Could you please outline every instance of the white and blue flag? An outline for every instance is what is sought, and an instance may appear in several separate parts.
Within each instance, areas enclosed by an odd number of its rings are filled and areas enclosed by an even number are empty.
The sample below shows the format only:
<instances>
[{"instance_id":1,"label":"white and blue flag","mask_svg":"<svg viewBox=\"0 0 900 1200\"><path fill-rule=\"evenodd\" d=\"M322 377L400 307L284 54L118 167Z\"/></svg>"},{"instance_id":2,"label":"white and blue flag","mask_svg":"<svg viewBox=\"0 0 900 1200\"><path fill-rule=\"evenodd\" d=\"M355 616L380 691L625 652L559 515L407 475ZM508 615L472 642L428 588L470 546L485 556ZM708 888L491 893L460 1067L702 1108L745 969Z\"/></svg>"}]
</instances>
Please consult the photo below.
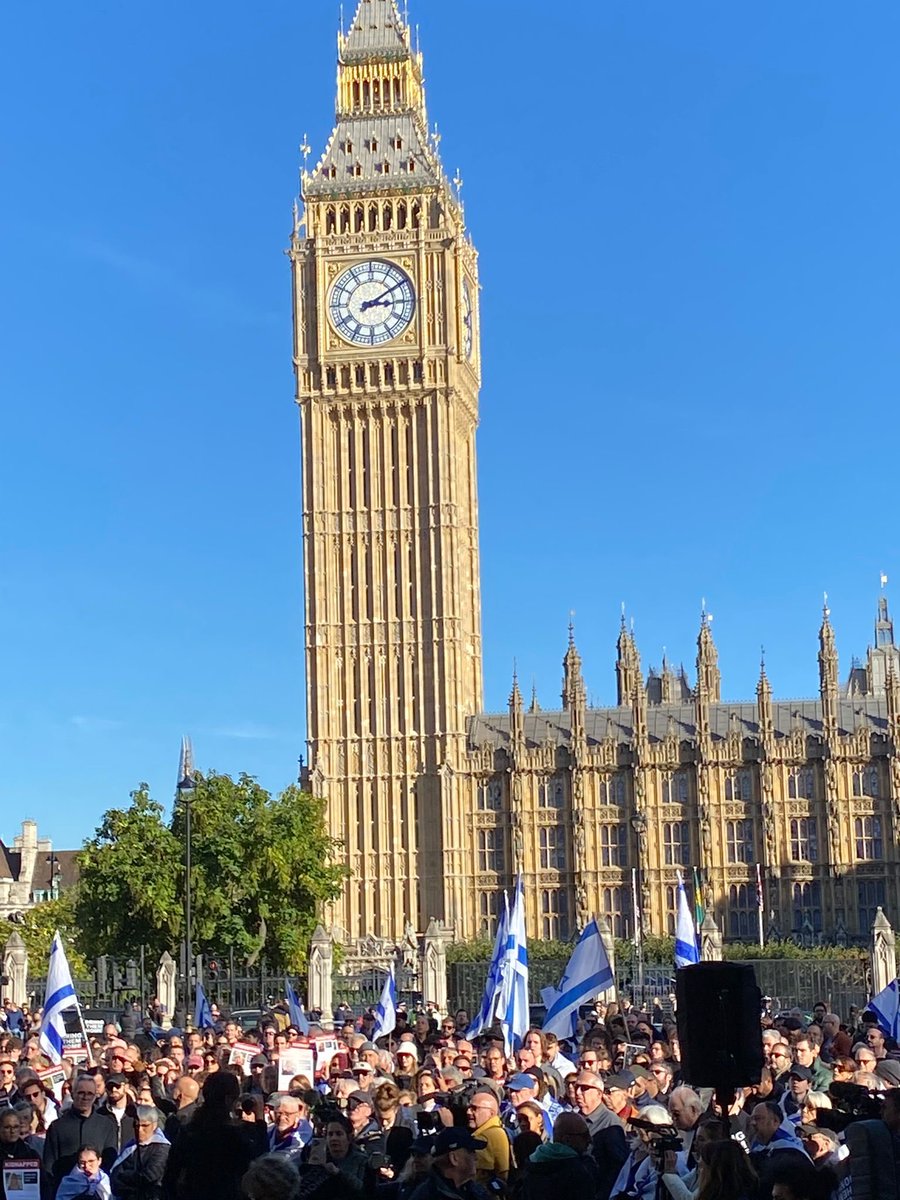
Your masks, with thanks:
<instances>
[{"instance_id":1,"label":"white and blue flag","mask_svg":"<svg viewBox=\"0 0 900 1200\"><path fill-rule=\"evenodd\" d=\"M582 933L568 963L558 988L542 989L542 998L548 1009L543 1025L543 1031L555 1034L560 1040L572 1038L576 1034L579 1008L614 986L614 977L596 919L592 919Z\"/></svg>"},{"instance_id":2,"label":"white and blue flag","mask_svg":"<svg viewBox=\"0 0 900 1200\"><path fill-rule=\"evenodd\" d=\"M302 1035L308 1035L310 1026L303 1004L297 992L286 976L285 981L286 996L289 1012L290 1022Z\"/></svg>"},{"instance_id":3,"label":"white and blue flag","mask_svg":"<svg viewBox=\"0 0 900 1200\"><path fill-rule=\"evenodd\" d=\"M509 907L507 894L503 893L503 910L499 922L481 1006L466 1034L466 1038L470 1040L476 1037L491 1026L495 1016L497 1004L502 982L502 969L509 924Z\"/></svg>"},{"instance_id":4,"label":"white and blue flag","mask_svg":"<svg viewBox=\"0 0 900 1200\"><path fill-rule=\"evenodd\" d=\"M900 1039L900 978L890 983L868 1002L867 1007L875 1016L882 1032L896 1040Z\"/></svg>"},{"instance_id":5,"label":"white and blue flag","mask_svg":"<svg viewBox=\"0 0 900 1200\"><path fill-rule=\"evenodd\" d=\"M372 1041L390 1034L396 1026L398 996L397 992L394 967L392 964L379 1001L375 1011L375 1023L371 1036Z\"/></svg>"},{"instance_id":6,"label":"white and blue flag","mask_svg":"<svg viewBox=\"0 0 900 1200\"><path fill-rule=\"evenodd\" d=\"M66 1030L63 1017L65 1011L78 1008L78 1002L68 962L60 935L57 931L54 935L51 947L45 993L42 1021L39 1033L39 1041L41 1048L55 1066L62 1060Z\"/></svg>"},{"instance_id":7,"label":"white and blue flag","mask_svg":"<svg viewBox=\"0 0 900 1200\"><path fill-rule=\"evenodd\" d=\"M530 1025L529 998L528 985L529 979L523 882L519 874L509 921L509 925L503 962L503 973L499 1007L500 1020L507 1055L520 1048Z\"/></svg>"},{"instance_id":8,"label":"white and blue flag","mask_svg":"<svg viewBox=\"0 0 900 1200\"><path fill-rule=\"evenodd\" d=\"M194 1021L194 1029L199 1030L212 1029L215 1025L209 1002L202 984L198 981L196 985L196 991Z\"/></svg>"},{"instance_id":9,"label":"white and blue flag","mask_svg":"<svg viewBox=\"0 0 900 1200\"><path fill-rule=\"evenodd\" d=\"M682 877L679 871L677 886L677 906L674 956L676 969L698 963L700 958L696 937L693 912L687 898Z\"/></svg>"}]
</instances>

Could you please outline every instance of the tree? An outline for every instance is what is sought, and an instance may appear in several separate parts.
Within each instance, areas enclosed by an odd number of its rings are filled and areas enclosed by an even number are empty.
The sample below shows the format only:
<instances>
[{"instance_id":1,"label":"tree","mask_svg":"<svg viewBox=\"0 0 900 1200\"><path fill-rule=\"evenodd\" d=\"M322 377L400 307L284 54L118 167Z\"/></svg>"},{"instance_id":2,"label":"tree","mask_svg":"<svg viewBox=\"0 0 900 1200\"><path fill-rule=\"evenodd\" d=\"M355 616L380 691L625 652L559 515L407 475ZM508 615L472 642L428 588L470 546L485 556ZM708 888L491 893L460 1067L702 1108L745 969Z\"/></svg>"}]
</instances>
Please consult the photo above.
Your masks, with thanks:
<instances>
[{"instance_id":1,"label":"tree","mask_svg":"<svg viewBox=\"0 0 900 1200\"><path fill-rule=\"evenodd\" d=\"M82 853L76 917L83 930L81 944L90 955L132 956L143 943L154 954L176 949L183 937L184 872L187 802L191 804L191 881L194 949L234 953L250 965L262 955L271 969L295 972L303 969L309 941L322 905L339 894L346 871L335 862L336 845L325 830L324 802L291 786L274 799L253 777L197 774L190 798L179 796L168 824L161 806L150 799L145 784L132 794L130 809L109 811Z\"/></svg>"},{"instance_id":2,"label":"tree","mask_svg":"<svg viewBox=\"0 0 900 1200\"><path fill-rule=\"evenodd\" d=\"M67 959L74 979L85 978L91 973L88 963L80 949L81 932L78 927L75 912L75 895L70 891L58 897L38 904L26 910L21 924L18 928L27 949L31 974L37 975L46 974L54 932L59 932L66 950Z\"/></svg>"},{"instance_id":3,"label":"tree","mask_svg":"<svg viewBox=\"0 0 900 1200\"><path fill-rule=\"evenodd\" d=\"M106 812L93 838L87 841L79 857L80 872L74 913L81 932L78 945L91 957L103 954L131 958L143 944L156 956L177 944L181 923L180 867L182 854L179 841L165 823L163 807L150 798L146 783L131 794L131 805L127 810L113 809Z\"/></svg>"}]
</instances>

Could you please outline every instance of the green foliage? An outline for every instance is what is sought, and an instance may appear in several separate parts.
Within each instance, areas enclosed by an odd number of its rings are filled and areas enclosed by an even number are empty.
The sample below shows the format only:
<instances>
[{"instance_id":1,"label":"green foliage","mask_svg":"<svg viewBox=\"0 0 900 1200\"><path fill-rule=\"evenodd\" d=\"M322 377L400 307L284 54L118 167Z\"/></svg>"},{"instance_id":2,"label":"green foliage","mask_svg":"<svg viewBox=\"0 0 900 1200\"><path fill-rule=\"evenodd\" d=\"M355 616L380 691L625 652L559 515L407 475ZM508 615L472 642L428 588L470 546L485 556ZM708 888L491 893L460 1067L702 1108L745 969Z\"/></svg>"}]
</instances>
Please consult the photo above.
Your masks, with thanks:
<instances>
[{"instance_id":1,"label":"green foliage","mask_svg":"<svg viewBox=\"0 0 900 1200\"><path fill-rule=\"evenodd\" d=\"M481 938L468 941L453 942L447 946L447 963L480 962L489 963L493 949L493 939ZM574 947L574 941L564 942L556 940L535 940L528 943L528 952L530 961L555 960L568 960Z\"/></svg>"},{"instance_id":2,"label":"green foliage","mask_svg":"<svg viewBox=\"0 0 900 1200\"><path fill-rule=\"evenodd\" d=\"M275 798L245 773L235 781L226 775L198 776L190 801L192 861L191 876L194 949L223 952L233 947L237 957L252 965L263 955L270 970L298 972L305 966L307 948L321 905L339 894L346 871L334 862L336 845L325 832L324 803L292 786ZM175 949L183 936L184 867L187 809L180 797L168 825L161 806L151 800L144 785L133 794L130 810L110 810L81 855L82 875L76 912L86 952L130 956L143 943L155 954Z\"/></svg>"},{"instance_id":3,"label":"green foliage","mask_svg":"<svg viewBox=\"0 0 900 1200\"><path fill-rule=\"evenodd\" d=\"M864 960L868 958L866 951L860 947L822 946L804 947L789 939L768 941L762 948L756 943L724 943L723 948L723 958L733 960L770 959L839 960Z\"/></svg>"},{"instance_id":4,"label":"green foliage","mask_svg":"<svg viewBox=\"0 0 900 1200\"><path fill-rule=\"evenodd\" d=\"M75 979L86 978L89 974L90 968L76 941L80 934L75 916L75 897L71 891L57 898L43 902L27 910L24 915L24 923L17 928L26 946L32 970L39 974L45 970L49 960L51 946L54 934L58 930L62 939L72 974Z\"/></svg>"}]
</instances>

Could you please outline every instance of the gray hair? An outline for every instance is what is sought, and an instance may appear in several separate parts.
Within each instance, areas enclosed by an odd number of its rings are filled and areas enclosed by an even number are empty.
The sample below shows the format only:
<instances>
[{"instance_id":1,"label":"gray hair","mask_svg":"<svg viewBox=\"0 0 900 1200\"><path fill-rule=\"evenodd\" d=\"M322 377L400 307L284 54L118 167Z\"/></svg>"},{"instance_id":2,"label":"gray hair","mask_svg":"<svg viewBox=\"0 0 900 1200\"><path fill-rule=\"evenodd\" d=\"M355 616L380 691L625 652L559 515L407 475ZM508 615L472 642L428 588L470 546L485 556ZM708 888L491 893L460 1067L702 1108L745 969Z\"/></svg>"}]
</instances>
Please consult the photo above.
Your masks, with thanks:
<instances>
[{"instance_id":1,"label":"gray hair","mask_svg":"<svg viewBox=\"0 0 900 1200\"><path fill-rule=\"evenodd\" d=\"M670 1102L676 1098L681 1098L686 1107L691 1111L698 1114L702 1113L704 1109L704 1105L698 1093L686 1085L682 1085L674 1089L670 1098Z\"/></svg>"},{"instance_id":2,"label":"gray hair","mask_svg":"<svg viewBox=\"0 0 900 1200\"><path fill-rule=\"evenodd\" d=\"M141 1122L151 1122L157 1128L159 1124L160 1114L156 1107L151 1105L137 1105L136 1110L137 1120Z\"/></svg>"}]
</instances>

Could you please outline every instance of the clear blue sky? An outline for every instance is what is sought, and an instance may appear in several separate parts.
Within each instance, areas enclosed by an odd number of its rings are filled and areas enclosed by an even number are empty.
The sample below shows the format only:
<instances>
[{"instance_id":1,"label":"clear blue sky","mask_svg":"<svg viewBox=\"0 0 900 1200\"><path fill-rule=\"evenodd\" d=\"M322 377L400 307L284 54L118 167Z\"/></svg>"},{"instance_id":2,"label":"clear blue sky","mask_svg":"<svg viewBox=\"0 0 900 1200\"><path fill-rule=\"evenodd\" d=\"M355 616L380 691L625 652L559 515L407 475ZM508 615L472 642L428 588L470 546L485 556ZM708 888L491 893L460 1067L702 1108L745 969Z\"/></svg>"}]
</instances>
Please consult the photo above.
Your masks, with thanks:
<instances>
[{"instance_id":1,"label":"clear blue sky","mask_svg":"<svg viewBox=\"0 0 900 1200\"><path fill-rule=\"evenodd\" d=\"M469 222L481 253L485 373L479 451L487 708L505 704L513 659L545 704L556 703L570 609L595 703L612 702L614 646L622 600L633 615L645 667L662 656L693 663L701 596L714 614L726 698L752 696L762 642L776 695L813 695L822 589L829 590L844 671L870 640L880 570L900 580L896 494L900 145L900 10L895 2L660 0L554 4L500 0L410 0L426 57L431 119L440 121L447 168L462 167ZM284 255L304 131L318 153L332 126L338 5L328 0L74 5L48 0L12 11L5 25L3 187L0 197L4 518L0 524L3 683L0 692L0 837L32 815L60 846L75 845L142 779L169 802L182 732L191 734L201 767L256 774L271 789L288 784L304 746L298 431L292 400L289 277Z\"/></svg>"}]
</instances>

